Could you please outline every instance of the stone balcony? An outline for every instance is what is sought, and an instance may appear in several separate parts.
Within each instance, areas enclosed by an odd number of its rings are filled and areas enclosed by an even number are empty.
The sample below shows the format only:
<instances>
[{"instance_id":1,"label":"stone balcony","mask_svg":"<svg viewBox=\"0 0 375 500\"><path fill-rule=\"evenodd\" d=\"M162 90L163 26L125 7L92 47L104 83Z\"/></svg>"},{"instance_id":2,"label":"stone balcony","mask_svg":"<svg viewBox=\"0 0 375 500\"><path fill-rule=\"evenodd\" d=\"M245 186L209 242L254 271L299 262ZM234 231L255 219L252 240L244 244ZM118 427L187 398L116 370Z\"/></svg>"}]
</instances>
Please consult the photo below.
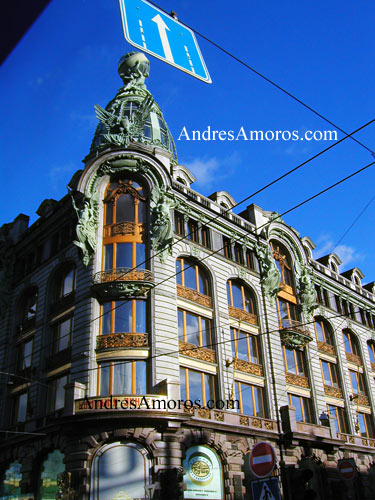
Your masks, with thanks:
<instances>
[{"instance_id":1,"label":"stone balcony","mask_svg":"<svg viewBox=\"0 0 375 500\"><path fill-rule=\"evenodd\" d=\"M155 286L152 272L144 269L122 268L117 268L112 270L102 271L95 274L93 279L92 290L93 294L100 300L117 300L134 297L144 296Z\"/></svg>"},{"instance_id":2,"label":"stone balcony","mask_svg":"<svg viewBox=\"0 0 375 500\"><path fill-rule=\"evenodd\" d=\"M312 341L312 338L308 329L299 321L294 320L286 318L280 323L279 330L282 344L286 347L294 349L297 348L301 348L305 347L308 343Z\"/></svg>"}]
</instances>

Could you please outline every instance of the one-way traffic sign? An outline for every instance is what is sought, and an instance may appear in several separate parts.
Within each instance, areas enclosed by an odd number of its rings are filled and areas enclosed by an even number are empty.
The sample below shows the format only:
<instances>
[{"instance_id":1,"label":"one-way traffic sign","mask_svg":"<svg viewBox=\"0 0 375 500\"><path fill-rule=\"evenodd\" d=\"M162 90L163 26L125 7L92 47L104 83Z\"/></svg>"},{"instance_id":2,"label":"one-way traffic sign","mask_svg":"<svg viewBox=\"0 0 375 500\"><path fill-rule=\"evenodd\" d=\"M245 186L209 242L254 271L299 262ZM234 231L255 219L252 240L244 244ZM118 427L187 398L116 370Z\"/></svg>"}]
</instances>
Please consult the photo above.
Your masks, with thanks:
<instances>
[{"instance_id":1,"label":"one-way traffic sign","mask_svg":"<svg viewBox=\"0 0 375 500\"><path fill-rule=\"evenodd\" d=\"M195 37L193 32L188 28L149 3L145 0L119 0L125 39L132 45L146 52L207 83L211 83L211 79L205 64Z\"/></svg>"}]
</instances>

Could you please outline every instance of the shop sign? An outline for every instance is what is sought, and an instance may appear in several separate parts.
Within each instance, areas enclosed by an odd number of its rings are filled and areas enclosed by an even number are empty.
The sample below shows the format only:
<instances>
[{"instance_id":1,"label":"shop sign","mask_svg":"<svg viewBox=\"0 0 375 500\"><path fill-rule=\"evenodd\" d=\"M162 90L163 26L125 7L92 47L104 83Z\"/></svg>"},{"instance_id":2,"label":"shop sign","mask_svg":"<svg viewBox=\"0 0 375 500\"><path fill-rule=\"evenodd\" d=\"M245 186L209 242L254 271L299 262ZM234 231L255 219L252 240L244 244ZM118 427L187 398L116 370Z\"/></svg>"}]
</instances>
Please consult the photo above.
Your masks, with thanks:
<instances>
[{"instance_id":1,"label":"shop sign","mask_svg":"<svg viewBox=\"0 0 375 500\"><path fill-rule=\"evenodd\" d=\"M222 466L219 458L213 450L206 446L192 446L187 451L183 466L186 472L184 477L184 481L187 487L184 493L184 499L224 500L223 485L223 477Z\"/></svg>"},{"instance_id":2,"label":"shop sign","mask_svg":"<svg viewBox=\"0 0 375 500\"><path fill-rule=\"evenodd\" d=\"M133 396L120 396L110 395L112 396L100 397L88 397L75 401L75 413L98 411L106 412L108 411L137 410L148 410L165 411L169 409L174 409L173 407L169 408L167 397L165 396L149 396L145 395Z\"/></svg>"}]
</instances>

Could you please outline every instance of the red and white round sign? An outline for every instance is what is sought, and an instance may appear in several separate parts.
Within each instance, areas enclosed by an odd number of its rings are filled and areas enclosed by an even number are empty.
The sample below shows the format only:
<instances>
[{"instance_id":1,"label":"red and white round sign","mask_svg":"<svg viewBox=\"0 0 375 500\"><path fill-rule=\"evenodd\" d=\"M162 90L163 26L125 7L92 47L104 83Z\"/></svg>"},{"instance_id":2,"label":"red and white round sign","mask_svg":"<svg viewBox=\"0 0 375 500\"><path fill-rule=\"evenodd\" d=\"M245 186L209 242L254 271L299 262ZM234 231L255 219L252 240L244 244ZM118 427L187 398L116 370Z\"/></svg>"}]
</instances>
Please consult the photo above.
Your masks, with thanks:
<instances>
[{"instance_id":1,"label":"red and white round sign","mask_svg":"<svg viewBox=\"0 0 375 500\"><path fill-rule=\"evenodd\" d=\"M250 470L256 477L261 478L268 476L274 468L276 463L276 459L275 452L273 448L269 443L265 442L260 442L255 445L251 452L249 460Z\"/></svg>"},{"instance_id":2,"label":"red and white round sign","mask_svg":"<svg viewBox=\"0 0 375 500\"><path fill-rule=\"evenodd\" d=\"M355 467L351 461L347 460L342 460L338 465L338 469L339 473L343 479L345 479L349 480L354 478L356 472Z\"/></svg>"}]
</instances>

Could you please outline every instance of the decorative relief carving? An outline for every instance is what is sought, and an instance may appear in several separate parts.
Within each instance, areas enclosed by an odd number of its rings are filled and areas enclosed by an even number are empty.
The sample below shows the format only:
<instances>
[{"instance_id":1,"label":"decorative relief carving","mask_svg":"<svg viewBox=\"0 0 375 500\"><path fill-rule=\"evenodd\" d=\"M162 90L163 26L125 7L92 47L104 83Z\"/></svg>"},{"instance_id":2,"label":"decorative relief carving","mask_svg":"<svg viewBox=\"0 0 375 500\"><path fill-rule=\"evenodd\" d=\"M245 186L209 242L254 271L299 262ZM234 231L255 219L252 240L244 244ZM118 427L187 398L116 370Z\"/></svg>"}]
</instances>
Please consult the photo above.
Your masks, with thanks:
<instances>
[{"instance_id":1,"label":"decorative relief carving","mask_svg":"<svg viewBox=\"0 0 375 500\"><path fill-rule=\"evenodd\" d=\"M214 419L217 421L224 422L224 413L215 411L214 414Z\"/></svg>"},{"instance_id":2,"label":"decorative relief carving","mask_svg":"<svg viewBox=\"0 0 375 500\"><path fill-rule=\"evenodd\" d=\"M234 358L234 368L241 371L254 375L263 376L263 369L262 365L253 363L238 358Z\"/></svg>"},{"instance_id":3,"label":"decorative relief carving","mask_svg":"<svg viewBox=\"0 0 375 500\"><path fill-rule=\"evenodd\" d=\"M205 408L199 408L198 411L198 417L206 419L210 419L210 410Z\"/></svg>"},{"instance_id":4,"label":"decorative relief carving","mask_svg":"<svg viewBox=\"0 0 375 500\"><path fill-rule=\"evenodd\" d=\"M324 385L324 391L327 396L331 396L333 397L342 399L343 397L342 392L340 388L332 387L333 386Z\"/></svg>"},{"instance_id":5,"label":"decorative relief carving","mask_svg":"<svg viewBox=\"0 0 375 500\"><path fill-rule=\"evenodd\" d=\"M302 323L298 321L285 318L280 325L279 330L282 344L287 347L294 348L301 348L305 346L312 341L309 330L303 327Z\"/></svg>"},{"instance_id":6,"label":"decorative relief carving","mask_svg":"<svg viewBox=\"0 0 375 500\"><path fill-rule=\"evenodd\" d=\"M358 365L362 365L362 361L360 356L350 353L346 352L346 356L347 360Z\"/></svg>"},{"instance_id":7,"label":"decorative relief carving","mask_svg":"<svg viewBox=\"0 0 375 500\"><path fill-rule=\"evenodd\" d=\"M368 441L368 445L372 447L375 447L375 440L371 439Z\"/></svg>"},{"instance_id":8,"label":"decorative relief carving","mask_svg":"<svg viewBox=\"0 0 375 500\"><path fill-rule=\"evenodd\" d=\"M264 424L265 429L270 430L274 430L275 428L275 422L274 422L270 420L266 420L265 419Z\"/></svg>"},{"instance_id":9,"label":"decorative relief carving","mask_svg":"<svg viewBox=\"0 0 375 500\"><path fill-rule=\"evenodd\" d=\"M371 362L371 365L372 371L375 371L375 363L373 362Z\"/></svg>"},{"instance_id":10,"label":"decorative relief carving","mask_svg":"<svg viewBox=\"0 0 375 500\"><path fill-rule=\"evenodd\" d=\"M184 405L184 413L191 414L189 415L194 415L195 410L194 406L190 407L186 407L188 406Z\"/></svg>"},{"instance_id":11,"label":"decorative relief carving","mask_svg":"<svg viewBox=\"0 0 375 500\"><path fill-rule=\"evenodd\" d=\"M354 444L355 443L355 439L354 436L349 436L349 439L348 439L351 444Z\"/></svg>"},{"instance_id":12,"label":"decorative relief carving","mask_svg":"<svg viewBox=\"0 0 375 500\"><path fill-rule=\"evenodd\" d=\"M356 400L357 398L357 404L360 405L366 406L370 406L368 397L362 394L358 394Z\"/></svg>"},{"instance_id":13,"label":"decorative relief carving","mask_svg":"<svg viewBox=\"0 0 375 500\"><path fill-rule=\"evenodd\" d=\"M200 293L190 288L184 287L180 285L177 285L177 295L181 297L195 302L207 307L212 308L212 302L211 297L208 296Z\"/></svg>"},{"instance_id":14,"label":"decorative relief carving","mask_svg":"<svg viewBox=\"0 0 375 500\"><path fill-rule=\"evenodd\" d=\"M206 348L197 346L193 344L181 341L179 343L179 352L184 355L205 361L211 362L212 363L216 363L216 358L215 351L211 349Z\"/></svg>"},{"instance_id":15,"label":"decorative relief carving","mask_svg":"<svg viewBox=\"0 0 375 500\"><path fill-rule=\"evenodd\" d=\"M251 420L251 426L257 428L261 429L262 427L262 421L261 419L256 417L252 417Z\"/></svg>"},{"instance_id":16,"label":"decorative relief carving","mask_svg":"<svg viewBox=\"0 0 375 500\"><path fill-rule=\"evenodd\" d=\"M106 271L102 271L95 274L93 281L94 284L110 282L115 281L144 281L153 282L154 278L152 272L148 270L127 268L118 268Z\"/></svg>"},{"instance_id":17,"label":"decorative relief carving","mask_svg":"<svg viewBox=\"0 0 375 500\"><path fill-rule=\"evenodd\" d=\"M143 347L148 347L148 335L145 333L116 333L114 334L102 335L97 338L97 342L96 349L98 350L114 348Z\"/></svg>"},{"instance_id":18,"label":"decorative relief carving","mask_svg":"<svg viewBox=\"0 0 375 500\"><path fill-rule=\"evenodd\" d=\"M309 381L307 377L290 373L287 372L285 373L286 381L289 384L295 385L306 388L309 388Z\"/></svg>"},{"instance_id":19,"label":"decorative relief carving","mask_svg":"<svg viewBox=\"0 0 375 500\"><path fill-rule=\"evenodd\" d=\"M249 426L249 417L244 416L240 416L240 425Z\"/></svg>"},{"instance_id":20,"label":"decorative relief carving","mask_svg":"<svg viewBox=\"0 0 375 500\"><path fill-rule=\"evenodd\" d=\"M119 235L124 236L122 235L143 236L145 228L144 224L140 223L130 222L121 222L116 224L110 225L104 227L103 236L105 238Z\"/></svg>"},{"instance_id":21,"label":"decorative relief carving","mask_svg":"<svg viewBox=\"0 0 375 500\"><path fill-rule=\"evenodd\" d=\"M363 438L362 439L362 443L364 446L368 446L368 440Z\"/></svg>"},{"instance_id":22,"label":"decorative relief carving","mask_svg":"<svg viewBox=\"0 0 375 500\"><path fill-rule=\"evenodd\" d=\"M336 355L335 347L325 342L317 341L318 350L330 354Z\"/></svg>"},{"instance_id":23,"label":"decorative relief carving","mask_svg":"<svg viewBox=\"0 0 375 500\"><path fill-rule=\"evenodd\" d=\"M246 311L235 307L229 306L228 307L228 312L230 316L235 318L241 321L244 321L254 325L258 325L258 323L257 316Z\"/></svg>"}]
</instances>

